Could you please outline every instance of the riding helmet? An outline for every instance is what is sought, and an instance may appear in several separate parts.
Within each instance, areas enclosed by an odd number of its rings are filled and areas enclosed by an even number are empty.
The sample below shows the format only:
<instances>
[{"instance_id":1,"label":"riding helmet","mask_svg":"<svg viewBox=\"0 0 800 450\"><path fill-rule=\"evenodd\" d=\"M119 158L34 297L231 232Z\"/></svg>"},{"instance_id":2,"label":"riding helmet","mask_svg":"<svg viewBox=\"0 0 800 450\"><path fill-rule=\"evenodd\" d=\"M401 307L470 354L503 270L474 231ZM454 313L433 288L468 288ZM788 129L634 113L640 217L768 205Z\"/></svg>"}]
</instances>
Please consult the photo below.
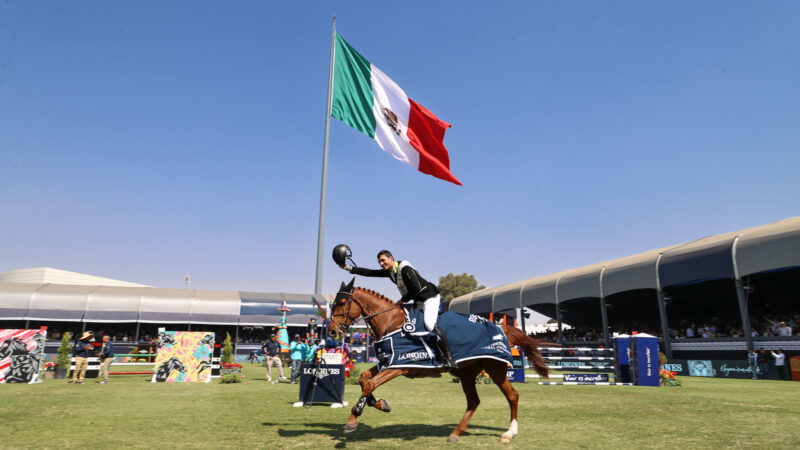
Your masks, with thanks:
<instances>
[{"instance_id":1,"label":"riding helmet","mask_svg":"<svg viewBox=\"0 0 800 450\"><path fill-rule=\"evenodd\" d=\"M346 262L346 258L353 256L351 250L346 244L341 244L334 247L332 255L333 259L336 263L336 264L340 266L344 266Z\"/></svg>"}]
</instances>

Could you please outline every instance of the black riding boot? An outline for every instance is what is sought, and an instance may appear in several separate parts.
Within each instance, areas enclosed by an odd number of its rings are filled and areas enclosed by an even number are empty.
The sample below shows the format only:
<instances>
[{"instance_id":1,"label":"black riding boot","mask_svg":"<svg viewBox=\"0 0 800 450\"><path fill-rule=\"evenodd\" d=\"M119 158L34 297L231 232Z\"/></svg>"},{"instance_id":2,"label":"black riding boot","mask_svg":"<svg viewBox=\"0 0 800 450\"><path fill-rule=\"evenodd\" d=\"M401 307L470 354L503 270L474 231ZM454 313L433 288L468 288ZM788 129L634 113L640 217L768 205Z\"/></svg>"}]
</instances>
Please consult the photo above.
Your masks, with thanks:
<instances>
[{"instance_id":1,"label":"black riding boot","mask_svg":"<svg viewBox=\"0 0 800 450\"><path fill-rule=\"evenodd\" d=\"M457 367L456 363L452 356L450 349L445 336L438 324L436 324L433 331L437 337L437 341L440 351L442 358L442 363L444 364L445 368L449 368L453 369Z\"/></svg>"}]
</instances>

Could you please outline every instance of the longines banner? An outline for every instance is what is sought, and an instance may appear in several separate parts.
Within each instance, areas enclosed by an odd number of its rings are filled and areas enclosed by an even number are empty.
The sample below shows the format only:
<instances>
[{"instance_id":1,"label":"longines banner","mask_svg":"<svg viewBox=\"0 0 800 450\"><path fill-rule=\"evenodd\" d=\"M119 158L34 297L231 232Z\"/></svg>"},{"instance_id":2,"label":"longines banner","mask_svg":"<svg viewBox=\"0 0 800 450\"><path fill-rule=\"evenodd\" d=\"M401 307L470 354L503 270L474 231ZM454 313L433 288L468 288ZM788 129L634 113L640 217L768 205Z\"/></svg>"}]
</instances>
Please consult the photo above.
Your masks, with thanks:
<instances>
[{"instance_id":1,"label":"longines banner","mask_svg":"<svg viewBox=\"0 0 800 450\"><path fill-rule=\"evenodd\" d=\"M699 360L672 360L661 366L662 369L676 372L676 375L683 376L697 376L727 378L738 378L753 379L752 369L748 362L743 360ZM773 366L770 367L766 374L759 372L757 378L764 379L779 379Z\"/></svg>"},{"instance_id":2,"label":"longines banner","mask_svg":"<svg viewBox=\"0 0 800 450\"><path fill-rule=\"evenodd\" d=\"M299 397L299 401L306 403L316 402L341 403L344 397L344 365L331 365L323 366L318 369L312 364L302 364L301 369ZM317 380L317 387L313 386L315 376ZM311 397L313 391L313 400Z\"/></svg>"}]
</instances>

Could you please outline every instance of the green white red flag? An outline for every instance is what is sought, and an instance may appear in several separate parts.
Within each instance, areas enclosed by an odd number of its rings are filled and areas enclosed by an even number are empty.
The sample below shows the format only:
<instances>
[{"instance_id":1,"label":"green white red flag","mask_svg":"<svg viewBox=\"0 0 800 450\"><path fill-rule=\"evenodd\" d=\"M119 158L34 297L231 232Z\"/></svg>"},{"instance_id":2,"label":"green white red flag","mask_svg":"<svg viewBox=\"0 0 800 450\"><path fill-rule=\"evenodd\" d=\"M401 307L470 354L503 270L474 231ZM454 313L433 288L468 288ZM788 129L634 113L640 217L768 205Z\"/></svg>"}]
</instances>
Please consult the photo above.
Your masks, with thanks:
<instances>
[{"instance_id":1,"label":"green white red flag","mask_svg":"<svg viewBox=\"0 0 800 450\"><path fill-rule=\"evenodd\" d=\"M449 156L443 142L445 132L451 125L439 119L425 108L409 98L399 86L359 53L337 33L335 41L334 78L331 115L374 139L385 152L424 173L459 185L463 185L450 171Z\"/></svg>"}]
</instances>

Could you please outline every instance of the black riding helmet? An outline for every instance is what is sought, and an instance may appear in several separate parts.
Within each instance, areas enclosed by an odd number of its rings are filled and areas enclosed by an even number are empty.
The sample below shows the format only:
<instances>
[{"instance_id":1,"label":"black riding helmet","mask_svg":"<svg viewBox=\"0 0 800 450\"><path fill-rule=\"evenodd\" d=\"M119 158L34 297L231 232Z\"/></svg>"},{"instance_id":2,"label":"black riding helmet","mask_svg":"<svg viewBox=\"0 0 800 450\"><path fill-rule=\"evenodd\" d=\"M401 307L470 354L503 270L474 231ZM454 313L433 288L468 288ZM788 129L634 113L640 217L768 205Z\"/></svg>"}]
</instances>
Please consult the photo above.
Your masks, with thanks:
<instances>
[{"instance_id":1,"label":"black riding helmet","mask_svg":"<svg viewBox=\"0 0 800 450\"><path fill-rule=\"evenodd\" d=\"M334 247L332 254L333 260L340 266L344 266L347 258L352 256L351 249L346 244L341 244Z\"/></svg>"}]
</instances>

